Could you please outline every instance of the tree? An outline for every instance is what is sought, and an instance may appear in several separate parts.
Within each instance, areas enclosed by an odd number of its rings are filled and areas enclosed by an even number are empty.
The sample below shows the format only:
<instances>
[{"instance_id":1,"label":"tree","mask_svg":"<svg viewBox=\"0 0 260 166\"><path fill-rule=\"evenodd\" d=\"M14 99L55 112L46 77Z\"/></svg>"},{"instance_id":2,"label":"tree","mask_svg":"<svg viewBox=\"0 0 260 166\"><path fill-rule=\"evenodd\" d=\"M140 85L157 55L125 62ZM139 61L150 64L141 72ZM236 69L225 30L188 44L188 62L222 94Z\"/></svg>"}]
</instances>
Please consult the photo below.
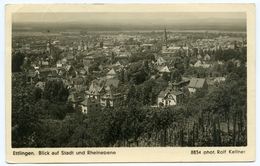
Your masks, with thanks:
<instances>
[{"instance_id":1,"label":"tree","mask_svg":"<svg viewBox=\"0 0 260 166\"><path fill-rule=\"evenodd\" d=\"M23 65L24 59L25 58L24 54L21 53L21 52L17 52L19 53L14 53L16 54L12 55L12 72L20 72L21 70L21 66Z\"/></svg>"},{"instance_id":2,"label":"tree","mask_svg":"<svg viewBox=\"0 0 260 166\"><path fill-rule=\"evenodd\" d=\"M101 41L100 44L100 48L103 48L103 41Z\"/></svg>"},{"instance_id":3,"label":"tree","mask_svg":"<svg viewBox=\"0 0 260 166\"><path fill-rule=\"evenodd\" d=\"M225 67L226 71L229 73L233 71L235 66L234 65L232 61L230 60L226 62Z\"/></svg>"},{"instance_id":4,"label":"tree","mask_svg":"<svg viewBox=\"0 0 260 166\"><path fill-rule=\"evenodd\" d=\"M51 102L63 102L63 103L67 101L69 94L69 92L67 88L63 83L62 81L57 81L53 80L55 81L48 81L46 82L43 94L43 98L49 100Z\"/></svg>"},{"instance_id":5,"label":"tree","mask_svg":"<svg viewBox=\"0 0 260 166\"><path fill-rule=\"evenodd\" d=\"M13 76L17 78L13 80L12 81L12 118L12 124L11 122L12 128L12 147L14 148L29 147L36 147L37 145L38 135L39 135L41 123L39 119L39 113L41 109L41 107L32 103L33 99L33 93L31 88L25 88L26 84L24 79L19 75L15 75Z\"/></svg>"},{"instance_id":6,"label":"tree","mask_svg":"<svg viewBox=\"0 0 260 166\"><path fill-rule=\"evenodd\" d=\"M34 102L35 100L36 102L40 100L42 97L42 91L43 93L42 89L38 88L35 88L33 94L34 98Z\"/></svg>"}]
</instances>

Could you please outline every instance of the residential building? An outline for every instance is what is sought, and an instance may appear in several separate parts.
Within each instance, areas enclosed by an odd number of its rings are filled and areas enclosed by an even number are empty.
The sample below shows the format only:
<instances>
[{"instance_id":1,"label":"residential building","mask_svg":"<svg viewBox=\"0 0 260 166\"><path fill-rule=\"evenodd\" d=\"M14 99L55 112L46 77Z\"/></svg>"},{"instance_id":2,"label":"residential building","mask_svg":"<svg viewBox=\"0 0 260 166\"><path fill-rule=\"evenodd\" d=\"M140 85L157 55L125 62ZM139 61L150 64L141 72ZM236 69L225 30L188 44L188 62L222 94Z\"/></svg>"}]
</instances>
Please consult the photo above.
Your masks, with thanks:
<instances>
[{"instance_id":1,"label":"residential building","mask_svg":"<svg viewBox=\"0 0 260 166\"><path fill-rule=\"evenodd\" d=\"M208 85L205 78L192 78L190 81L189 86L188 84L188 89L190 93L195 93L197 89L199 89L206 90L208 87Z\"/></svg>"},{"instance_id":2,"label":"residential building","mask_svg":"<svg viewBox=\"0 0 260 166\"><path fill-rule=\"evenodd\" d=\"M84 82L85 82L84 78L80 77L77 77L73 79L73 83L74 87L77 91L79 91L83 89Z\"/></svg>"},{"instance_id":3,"label":"residential building","mask_svg":"<svg viewBox=\"0 0 260 166\"><path fill-rule=\"evenodd\" d=\"M84 101L85 98L83 93L75 92L71 93L68 97L68 100L72 102L74 108L77 104L78 105L83 101Z\"/></svg>"},{"instance_id":4,"label":"residential building","mask_svg":"<svg viewBox=\"0 0 260 166\"><path fill-rule=\"evenodd\" d=\"M93 82L92 83L89 88L89 90L85 92L86 98L95 98L99 100L101 95L103 95L105 92L105 90L103 86L100 86L96 84Z\"/></svg>"},{"instance_id":5,"label":"residential building","mask_svg":"<svg viewBox=\"0 0 260 166\"><path fill-rule=\"evenodd\" d=\"M114 69L113 67L107 74L107 78L109 79L110 78L116 78L117 76L117 74L115 70Z\"/></svg>"},{"instance_id":6,"label":"residential building","mask_svg":"<svg viewBox=\"0 0 260 166\"><path fill-rule=\"evenodd\" d=\"M168 66L160 66L157 68L160 75L161 76L163 76L164 73L169 74L170 74L171 71L169 70Z\"/></svg>"},{"instance_id":7,"label":"residential building","mask_svg":"<svg viewBox=\"0 0 260 166\"><path fill-rule=\"evenodd\" d=\"M94 98L85 98L80 104L82 109L82 113L85 114L95 112L100 111L100 103L98 99Z\"/></svg>"},{"instance_id":8,"label":"residential building","mask_svg":"<svg viewBox=\"0 0 260 166\"><path fill-rule=\"evenodd\" d=\"M118 88L119 84L120 81L116 78L117 79L107 79L105 85L105 87L110 86L112 85L114 88Z\"/></svg>"},{"instance_id":9,"label":"residential building","mask_svg":"<svg viewBox=\"0 0 260 166\"><path fill-rule=\"evenodd\" d=\"M120 93L114 92L116 91L112 88L110 88L102 97L101 95L100 102L102 107L114 107L116 102L121 101L119 100L124 100L124 96Z\"/></svg>"},{"instance_id":10,"label":"residential building","mask_svg":"<svg viewBox=\"0 0 260 166\"><path fill-rule=\"evenodd\" d=\"M170 106L177 105L177 104L182 102L184 98L184 96L183 92L172 90L171 88L167 88L165 91L161 91L158 96L158 107L162 107L161 106L165 107Z\"/></svg>"}]
</instances>

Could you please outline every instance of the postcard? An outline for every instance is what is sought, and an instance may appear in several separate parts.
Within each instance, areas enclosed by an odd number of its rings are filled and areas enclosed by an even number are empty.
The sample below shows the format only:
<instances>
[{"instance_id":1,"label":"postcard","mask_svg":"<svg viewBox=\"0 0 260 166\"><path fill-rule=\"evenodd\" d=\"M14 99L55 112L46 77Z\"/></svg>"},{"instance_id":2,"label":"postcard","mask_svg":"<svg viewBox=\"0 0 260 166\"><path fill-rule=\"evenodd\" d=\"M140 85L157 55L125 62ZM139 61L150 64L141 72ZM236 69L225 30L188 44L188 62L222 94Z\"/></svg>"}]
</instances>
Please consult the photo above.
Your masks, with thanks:
<instances>
[{"instance_id":1,"label":"postcard","mask_svg":"<svg viewBox=\"0 0 260 166\"><path fill-rule=\"evenodd\" d=\"M256 153L255 84L255 4L11 4L6 6L6 94L6 163L70 163L151 162L254 162Z\"/></svg>"}]
</instances>

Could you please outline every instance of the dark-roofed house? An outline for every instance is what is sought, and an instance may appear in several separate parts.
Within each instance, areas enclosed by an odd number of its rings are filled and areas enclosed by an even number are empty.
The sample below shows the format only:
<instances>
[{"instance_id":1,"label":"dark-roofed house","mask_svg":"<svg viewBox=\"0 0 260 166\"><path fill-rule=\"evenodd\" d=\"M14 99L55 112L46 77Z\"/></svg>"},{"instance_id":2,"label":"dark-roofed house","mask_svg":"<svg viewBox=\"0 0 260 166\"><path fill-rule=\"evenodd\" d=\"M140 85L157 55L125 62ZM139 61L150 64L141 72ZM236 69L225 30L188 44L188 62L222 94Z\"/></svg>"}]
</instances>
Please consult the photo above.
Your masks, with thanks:
<instances>
[{"instance_id":1,"label":"dark-roofed house","mask_svg":"<svg viewBox=\"0 0 260 166\"><path fill-rule=\"evenodd\" d=\"M176 105L181 102L183 101L184 96L183 92L177 91L175 91L169 88L168 87L165 91L161 91L158 96L158 107L162 106L164 107Z\"/></svg>"},{"instance_id":2,"label":"dark-roofed house","mask_svg":"<svg viewBox=\"0 0 260 166\"><path fill-rule=\"evenodd\" d=\"M75 60L75 57L72 55L68 55L66 58L67 61L69 62Z\"/></svg>"},{"instance_id":3,"label":"dark-roofed house","mask_svg":"<svg viewBox=\"0 0 260 166\"><path fill-rule=\"evenodd\" d=\"M85 82L84 78L80 77L77 77L73 79L73 84L75 89L79 91L82 90L84 83Z\"/></svg>"},{"instance_id":4,"label":"dark-roofed house","mask_svg":"<svg viewBox=\"0 0 260 166\"><path fill-rule=\"evenodd\" d=\"M31 84L33 84L35 79L38 75L37 72L33 72L31 70L26 76L27 82Z\"/></svg>"},{"instance_id":5,"label":"dark-roofed house","mask_svg":"<svg viewBox=\"0 0 260 166\"><path fill-rule=\"evenodd\" d=\"M98 99L92 98L87 98L80 103L82 109L82 113L85 114L98 111L100 110L100 103Z\"/></svg>"},{"instance_id":6,"label":"dark-roofed house","mask_svg":"<svg viewBox=\"0 0 260 166\"><path fill-rule=\"evenodd\" d=\"M103 87L103 86L96 85L95 83L92 83L89 88L89 90L84 93L86 93L86 97L89 98L95 98L99 100L101 95L103 95L105 92L104 88Z\"/></svg>"},{"instance_id":7,"label":"dark-roofed house","mask_svg":"<svg viewBox=\"0 0 260 166\"><path fill-rule=\"evenodd\" d=\"M80 93L72 92L74 93L72 93L68 96L68 100L72 102L74 107L85 99L84 94Z\"/></svg>"},{"instance_id":8,"label":"dark-roofed house","mask_svg":"<svg viewBox=\"0 0 260 166\"><path fill-rule=\"evenodd\" d=\"M114 107L115 103L116 102L117 102L124 99L124 97L121 93L117 93L112 89L110 88L102 97L101 95L100 102L102 107Z\"/></svg>"},{"instance_id":9,"label":"dark-roofed house","mask_svg":"<svg viewBox=\"0 0 260 166\"><path fill-rule=\"evenodd\" d=\"M205 78L192 78L190 81L189 86L188 84L188 89L190 93L195 93L196 91L196 89L207 89L208 87L208 85Z\"/></svg>"},{"instance_id":10,"label":"dark-roofed house","mask_svg":"<svg viewBox=\"0 0 260 166\"><path fill-rule=\"evenodd\" d=\"M93 61L92 61L88 59L83 59L83 65L85 66L89 66L87 67L91 66L91 65Z\"/></svg>"}]
</instances>

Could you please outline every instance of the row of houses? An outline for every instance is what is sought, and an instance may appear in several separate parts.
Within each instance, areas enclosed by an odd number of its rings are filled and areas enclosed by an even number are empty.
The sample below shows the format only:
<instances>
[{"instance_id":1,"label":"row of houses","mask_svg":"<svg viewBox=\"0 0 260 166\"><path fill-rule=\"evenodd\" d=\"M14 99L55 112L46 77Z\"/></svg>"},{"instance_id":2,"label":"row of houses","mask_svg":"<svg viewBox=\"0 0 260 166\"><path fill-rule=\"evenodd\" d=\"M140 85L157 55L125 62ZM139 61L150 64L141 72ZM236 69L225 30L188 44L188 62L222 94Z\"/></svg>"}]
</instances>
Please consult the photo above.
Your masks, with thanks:
<instances>
[{"instance_id":1,"label":"row of houses","mask_svg":"<svg viewBox=\"0 0 260 166\"><path fill-rule=\"evenodd\" d=\"M89 89L83 92L72 92L69 97L68 100L72 102L74 106L78 105L82 108L82 113L86 114L90 112L94 112L102 109L106 107L114 108L115 104L115 103L124 100L124 94L118 92L119 80L117 79L108 79L102 82L102 80L94 80L90 86Z\"/></svg>"}]
</instances>

